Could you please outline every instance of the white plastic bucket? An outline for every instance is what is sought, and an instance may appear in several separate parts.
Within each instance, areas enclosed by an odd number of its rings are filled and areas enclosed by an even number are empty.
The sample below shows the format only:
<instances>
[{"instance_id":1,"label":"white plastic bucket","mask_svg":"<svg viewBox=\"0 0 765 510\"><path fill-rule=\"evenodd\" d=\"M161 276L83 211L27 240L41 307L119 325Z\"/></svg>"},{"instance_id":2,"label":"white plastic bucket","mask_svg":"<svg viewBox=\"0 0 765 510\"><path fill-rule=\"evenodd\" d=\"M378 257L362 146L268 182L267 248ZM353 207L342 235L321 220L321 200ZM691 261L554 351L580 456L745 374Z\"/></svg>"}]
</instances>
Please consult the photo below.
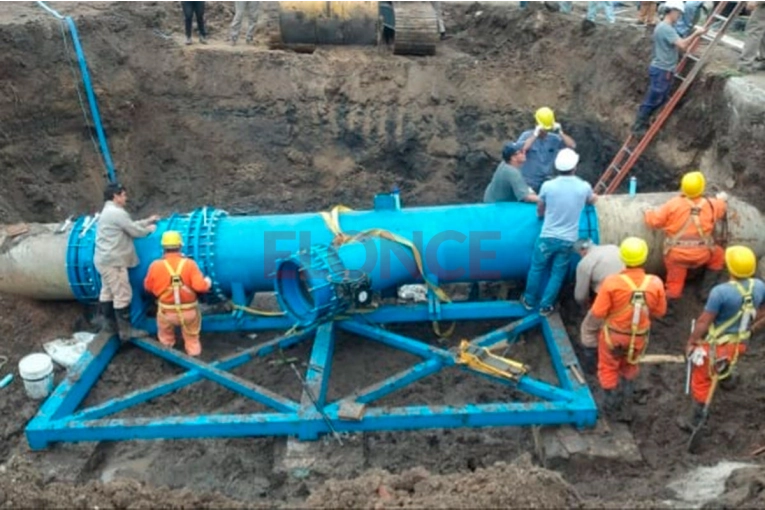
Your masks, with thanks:
<instances>
[{"instance_id":1,"label":"white plastic bucket","mask_svg":"<svg viewBox=\"0 0 765 510\"><path fill-rule=\"evenodd\" d=\"M19 373L23 381L26 392L30 398L38 400L48 397L52 391L54 379L53 374L53 364L51 358L47 354L35 353L22 358L19 363Z\"/></svg>"}]
</instances>

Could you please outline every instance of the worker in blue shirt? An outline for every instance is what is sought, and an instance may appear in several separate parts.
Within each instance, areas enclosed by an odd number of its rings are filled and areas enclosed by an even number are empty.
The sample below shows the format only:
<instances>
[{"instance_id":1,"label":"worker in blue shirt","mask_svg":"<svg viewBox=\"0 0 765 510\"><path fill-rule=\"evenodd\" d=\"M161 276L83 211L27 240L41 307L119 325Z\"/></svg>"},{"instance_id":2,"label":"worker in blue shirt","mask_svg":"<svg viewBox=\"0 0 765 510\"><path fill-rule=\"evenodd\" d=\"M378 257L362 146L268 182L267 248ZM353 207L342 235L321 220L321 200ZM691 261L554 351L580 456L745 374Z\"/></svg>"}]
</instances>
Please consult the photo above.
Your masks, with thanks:
<instances>
[{"instance_id":1,"label":"worker in blue shirt","mask_svg":"<svg viewBox=\"0 0 765 510\"><path fill-rule=\"evenodd\" d=\"M545 106L537 110L535 114L537 125L535 129L523 132L516 143L521 144L526 157L526 161L520 170L526 182L533 191L538 194L543 183L552 177L555 159L562 148L566 147L572 149L576 147L575 141L568 135L564 133L560 125L556 123L553 110Z\"/></svg>"}]
</instances>

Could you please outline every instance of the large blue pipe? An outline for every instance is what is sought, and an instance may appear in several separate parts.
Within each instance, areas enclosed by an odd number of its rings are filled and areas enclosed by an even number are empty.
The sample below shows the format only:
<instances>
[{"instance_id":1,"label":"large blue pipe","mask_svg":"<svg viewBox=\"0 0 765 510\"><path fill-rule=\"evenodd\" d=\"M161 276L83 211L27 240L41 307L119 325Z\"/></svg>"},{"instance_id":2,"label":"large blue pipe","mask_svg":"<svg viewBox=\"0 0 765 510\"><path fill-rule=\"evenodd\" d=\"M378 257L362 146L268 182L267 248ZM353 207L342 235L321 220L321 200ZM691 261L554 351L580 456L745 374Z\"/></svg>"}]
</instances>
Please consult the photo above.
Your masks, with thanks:
<instances>
[{"instance_id":1,"label":"large blue pipe","mask_svg":"<svg viewBox=\"0 0 765 510\"><path fill-rule=\"evenodd\" d=\"M417 272L411 272L411 253L407 248L387 242L376 246L380 261L388 260L387 267L362 267L368 258L351 257L348 246L331 246L336 236L318 213L264 216L230 216L220 209L203 208L188 214L172 216L161 221L155 234L135 242L141 264L129 272L135 289L140 289L149 264L161 256L159 238L166 229L180 230L185 240L185 250L214 281L215 292L245 303L255 292L273 292L278 261L294 260L296 269L307 265L296 256L302 251L314 257L313 263L330 262L332 250L344 256L340 258L343 268L364 269L377 289L398 285L402 279L395 265L396 260L406 260L407 282L422 281ZM374 229L383 229L413 242L422 254L424 270L436 284L458 281L495 280L524 280L529 269L533 246L542 226L533 205L511 203L443 206L399 209L387 194L377 198L375 210L339 214L339 227L346 234ZM88 303L97 300L100 284L93 263L95 228L90 217L77 219L69 234L56 234L58 225L30 225L31 232L9 243L0 252L0 292L48 300L80 300ZM644 237L652 248L647 267L652 271L661 271L663 234L647 229L642 219L644 210L665 203L674 193L636 195L614 195L603 197L580 217L580 234L605 243L617 243L628 234ZM765 255L765 223L757 208L732 198L729 203L728 242L747 244L760 256Z\"/></svg>"},{"instance_id":2,"label":"large blue pipe","mask_svg":"<svg viewBox=\"0 0 765 510\"><path fill-rule=\"evenodd\" d=\"M382 200L375 210L343 213L339 215L339 226L344 233L362 232L371 229L383 229L415 243L422 255L424 270L440 283L485 280L506 280L523 279L528 271L534 243L542 226L533 205L516 203L443 206L399 209ZM213 279L215 294L252 296L255 292L272 291L278 262L315 246L330 246L336 237L322 215L317 213L267 216L229 216L221 210L204 208L187 215L176 215L161 221L155 234L135 242L141 264L130 272L134 288L139 288L151 262L161 256L159 238L164 230L179 230L184 237L186 253L195 259L203 271ZM80 235L88 219L80 218L69 236L67 263L68 278L74 296L81 301L97 300L99 284L92 262L95 227ZM380 259L396 261L408 256L409 250L395 243L385 243L379 251ZM590 208L582 216L582 235L598 238L598 225L594 210ZM374 285L385 287L400 279L397 273L391 275L377 272Z\"/></svg>"}]
</instances>

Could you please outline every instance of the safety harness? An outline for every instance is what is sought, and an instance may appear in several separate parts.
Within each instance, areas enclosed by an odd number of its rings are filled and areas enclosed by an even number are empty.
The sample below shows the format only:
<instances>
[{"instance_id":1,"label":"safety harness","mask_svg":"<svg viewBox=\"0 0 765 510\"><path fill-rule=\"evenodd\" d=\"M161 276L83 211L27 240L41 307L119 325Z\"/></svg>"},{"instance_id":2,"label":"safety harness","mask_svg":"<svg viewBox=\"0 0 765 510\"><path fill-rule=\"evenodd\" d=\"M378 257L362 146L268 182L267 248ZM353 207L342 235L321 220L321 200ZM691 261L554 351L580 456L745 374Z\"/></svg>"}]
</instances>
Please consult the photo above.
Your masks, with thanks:
<instances>
[{"instance_id":1,"label":"safety harness","mask_svg":"<svg viewBox=\"0 0 765 510\"><path fill-rule=\"evenodd\" d=\"M707 247L711 249L714 247L715 243L712 233L706 234L703 229L700 220L700 214L703 208L696 204L690 199L685 197L690 207L689 215L685 222L675 235L670 237L665 238L663 254L666 256L669 251L675 247ZM687 229L692 224L695 226L699 237L687 238L684 235ZM714 206L709 202L713 210L714 216Z\"/></svg>"},{"instance_id":2,"label":"safety harness","mask_svg":"<svg viewBox=\"0 0 765 510\"><path fill-rule=\"evenodd\" d=\"M644 313L647 316L649 312L645 296L645 292L652 279L651 275L646 275L638 287L626 273L619 275L628 285L632 292L631 300L622 307L610 314L605 319L604 332L604 339L609 347L613 352L614 348L610 335L611 331L622 334L630 335L630 341L626 357L628 363L634 365L639 362L640 357L635 357L635 341L637 337L645 337L645 345L643 352L647 350L650 328L640 329L639 324ZM621 315L631 309L632 313L632 318L630 330L626 331L615 328L611 325L611 320L615 317Z\"/></svg>"},{"instance_id":3,"label":"safety harness","mask_svg":"<svg viewBox=\"0 0 765 510\"><path fill-rule=\"evenodd\" d=\"M717 359L716 347L732 343L736 347L743 342L747 341L751 336L751 325L756 316L757 312L753 299L754 279L750 279L747 290L737 281L728 282L734 286L743 298L742 305L736 314L718 326L711 325L704 341L709 345L709 369L710 377L716 377L721 380L730 376L739 356L739 348L734 349L732 360L722 359ZM738 330L733 333L726 333L727 330L738 322Z\"/></svg>"},{"instance_id":4,"label":"safety harness","mask_svg":"<svg viewBox=\"0 0 765 510\"><path fill-rule=\"evenodd\" d=\"M157 304L160 313L165 313L169 310L175 311L178 315L183 330L187 333L194 335L199 334L201 330L201 320L199 326L194 330L189 329L183 317L183 311L193 309L199 310L199 304L197 300L191 303L182 303L181 298L181 289L195 296L194 291L183 283L181 275L186 259L182 259L176 270L174 270L168 260L163 260L165 266L171 278L170 286L158 297ZM163 303L162 300L166 299L172 295L173 300L172 304Z\"/></svg>"}]
</instances>

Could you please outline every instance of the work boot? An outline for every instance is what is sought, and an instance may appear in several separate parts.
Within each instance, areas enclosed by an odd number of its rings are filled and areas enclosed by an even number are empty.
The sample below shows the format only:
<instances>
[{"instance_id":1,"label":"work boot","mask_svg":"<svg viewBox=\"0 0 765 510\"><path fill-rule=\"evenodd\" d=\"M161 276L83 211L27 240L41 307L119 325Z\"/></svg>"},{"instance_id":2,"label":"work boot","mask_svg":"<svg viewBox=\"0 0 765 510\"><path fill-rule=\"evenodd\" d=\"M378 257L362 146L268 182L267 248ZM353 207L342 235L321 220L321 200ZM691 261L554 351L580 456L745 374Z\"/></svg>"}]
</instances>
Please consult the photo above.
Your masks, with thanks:
<instances>
[{"instance_id":1,"label":"work boot","mask_svg":"<svg viewBox=\"0 0 765 510\"><path fill-rule=\"evenodd\" d=\"M635 136L640 137L644 136L647 131L650 124L650 117L639 113L632 128L632 132Z\"/></svg>"},{"instance_id":2,"label":"work boot","mask_svg":"<svg viewBox=\"0 0 765 510\"><path fill-rule=\"evenodd\" d=\"M617 388L612 390L604 390L605 395L604 404L604 412L607 417L611 418L617 413L618 413L621 406L621 395Z\"/></svg>"},{"instance_id":3,"label":"work boot","mask_svg":"<svg viewBox=\"0 0 765 510\"><path fill-rule=\"evenodd\" d=\"M719 282L722 271L716 270L711 270L707 269L703 276L699 297L704 302L706 302L712 289Z\"/></svg>"},{"instance_id":4,"label":"work boot","mask_svg":"<svg viewBox=\"0 0 765 510\"><path fill-rule=\"evenodd\" d=\"M130 307L119 309L115 309L119 332L120 339L123 343L128 341L133 338L144 338L149 337L149 333L146 331L138 329L132 327L130 313Z\"/></svg>"},{"instance_id":5,"label":"work boot","mask_svg":"<svg viewBox=\"0 0 765 510\"><path fill-rule=\"evenodd\" d=\"M679 428L684 431L690 433L702 422L704 405L694 401L691 406L691 410L688 416L682 416L677 418L676 423Z\"/></svg>"},{"instance_id":6,"label":"work boot","mask_svg":"<svg viewBox=\"0 0 765 510\"><path fill-rule=\"evenodd\" d=\"M99 329L99 334L104 334L113 335L118 332L117 323L113 302L99 302L99 316L97 322Z\"/></svg>"},{"instance_id":7,"label":"work boot","mask_svg":"<svg viewBox=\"0 0 765 510\"><path fill-rule=\"evenodd\" d=\"M634 381L624 380L622 389L623 391L622 406L618 419L618 421L626 423L631 423L633 419L634 393Z\"/></svg>"},{"instance_id":8,"label":"work boot","mask_svg":"<svg viewBox=\"0 0 765 510\"><path fill-rule=\"evenodd\" d=\"M593 375L597 374L597 348L584 348L582 356L582 366L586 374Z\"/></svg>"}]
</instances>

